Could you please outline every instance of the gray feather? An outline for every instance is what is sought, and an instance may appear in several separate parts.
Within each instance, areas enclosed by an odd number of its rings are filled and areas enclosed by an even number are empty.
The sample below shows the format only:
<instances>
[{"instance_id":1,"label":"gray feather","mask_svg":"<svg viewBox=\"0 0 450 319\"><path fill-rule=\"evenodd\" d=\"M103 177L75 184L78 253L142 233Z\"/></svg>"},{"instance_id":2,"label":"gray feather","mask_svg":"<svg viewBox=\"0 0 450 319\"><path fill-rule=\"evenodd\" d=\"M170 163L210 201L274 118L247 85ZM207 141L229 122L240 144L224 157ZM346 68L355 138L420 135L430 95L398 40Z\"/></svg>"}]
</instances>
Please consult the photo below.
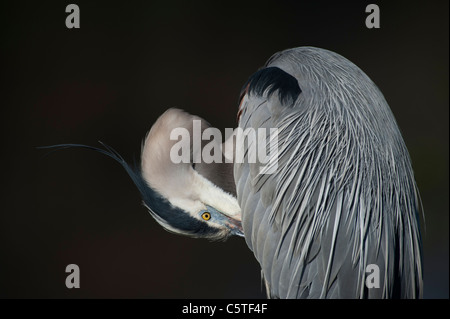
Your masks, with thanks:
<instances>
[{"instance_id":1,"label":"gray feather","mask_svg":"<svg viewBox=\"0 0 450 319\"><path fill-rule=\"evenodd\" d=\"M304 47L284 51L273 57L267 66L279 68L295 78L302 90L295 101L281 102L280 95L270 94L268 88L263 94L249 93L239 123L242 128L278 128L278 169L275 174L259 174L260 163L236 163L234 171L238 200L242 209L243 225L247 243L260 263L270 296L282 298L421 298L423 289L422 276L421 241L419 225L420 201L415 183L409 155L393 115L383 96L374 83L355 65L338 54L322 49ZM366 289L366 266L375 263L380 269L381 288Z\"/></svg>"}]
</instances>

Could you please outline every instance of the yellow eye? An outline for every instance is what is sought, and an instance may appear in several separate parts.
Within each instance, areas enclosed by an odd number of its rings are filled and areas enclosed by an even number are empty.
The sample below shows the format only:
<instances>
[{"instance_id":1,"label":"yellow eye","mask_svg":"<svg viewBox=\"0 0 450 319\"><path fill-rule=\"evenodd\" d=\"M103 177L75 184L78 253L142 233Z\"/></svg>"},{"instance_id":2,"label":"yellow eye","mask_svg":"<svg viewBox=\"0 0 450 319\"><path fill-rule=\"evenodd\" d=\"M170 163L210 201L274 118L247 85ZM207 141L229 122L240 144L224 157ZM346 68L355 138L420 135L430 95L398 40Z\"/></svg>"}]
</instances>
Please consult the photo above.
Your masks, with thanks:
<instances>
[{"instance_id":1,"label":"yellow eye","mask_svg":"<svg viewBox=\"0 0 450 319\"><path fill-rule=\"evenodd\" d=\"M204 220L207 221L211 218L211 216L209 212L205 212L201 215Z\"/></svg>"}]
</instances>

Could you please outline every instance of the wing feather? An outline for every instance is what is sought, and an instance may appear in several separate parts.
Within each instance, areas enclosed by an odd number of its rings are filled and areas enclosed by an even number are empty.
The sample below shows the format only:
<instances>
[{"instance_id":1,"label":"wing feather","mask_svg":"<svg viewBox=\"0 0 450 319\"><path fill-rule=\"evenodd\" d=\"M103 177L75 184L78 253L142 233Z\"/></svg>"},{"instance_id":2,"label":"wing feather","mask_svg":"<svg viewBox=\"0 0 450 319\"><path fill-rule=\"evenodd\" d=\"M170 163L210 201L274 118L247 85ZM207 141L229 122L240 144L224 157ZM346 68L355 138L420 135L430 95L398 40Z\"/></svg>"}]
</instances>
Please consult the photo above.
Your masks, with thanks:
<instances>
[{"instance_id":1,"label":"wing feather","mask_svg":"<svg viewBox=\"0 0 450 319\"><path fill-rule=\"evenodd\" d=\"M414 298L422 295L421 242L418 215L421 207L408 153L394 118L383 96L367 76L351 62L332 52L314 48L296 48L280 54L270 60L270 67L277 67L296 79L300 86L298 95L283 92L283 83L270 84L270 77L259 71L259 76L269 83L258 83L258 92L252 92L252 81L246 84L247 92L244 96L239 124L241 129L276 128L279 143L269 163L277 166L275 174L260 174L261 163L248 163L248 145L238 145L247 156L242 163L235 163L235 179L237 183L237 197L242 209L244 231L247 243L260 263L269 296L281 298L388 298L395 297ZM380 270L380 288L369 289L366 285L366 266L376 264ZM277 81L283 78L283 74L277 72ZM294 87L290 78L289 87Z\"/></svg>"}]
</instances>

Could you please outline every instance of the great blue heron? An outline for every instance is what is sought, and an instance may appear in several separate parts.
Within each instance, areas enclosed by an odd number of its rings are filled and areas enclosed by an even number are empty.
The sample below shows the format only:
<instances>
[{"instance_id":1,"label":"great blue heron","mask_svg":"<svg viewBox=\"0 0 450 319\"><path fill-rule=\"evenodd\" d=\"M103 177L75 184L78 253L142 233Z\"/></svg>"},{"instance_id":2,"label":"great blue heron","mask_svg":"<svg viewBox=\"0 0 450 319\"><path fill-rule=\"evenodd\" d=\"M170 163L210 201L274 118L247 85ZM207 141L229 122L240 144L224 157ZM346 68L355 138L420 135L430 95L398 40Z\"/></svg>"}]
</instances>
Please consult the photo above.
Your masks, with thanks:
<instances>
[{"instance_id":1,"label":"great blue heron","mask_svg":"<svg viewBox=\"0 0 450 319\"><path fill-rule=\"evenodd\" d=\"M157 222L173 233L220 240L231 235L243 236L260 264L268 296L279 298L419 298L423 292L421 240L419 223L421 204L407 149L393 115L381 92L365 73L351 62L336 53L314 47L299 47L274 54L263 67L248 79L241 93L238 114L239 128L277 128L278 140L276 156L277 170L270 174L261 173L261 163L246 160L234 163L173 163L169 154L176 141L169 139L172 129L181 127L192 133L194 120L200 121L202 132L210 125L205 120L176 109L170 109L157 120L146 137L142 152L140 168L130 167L117 152L104 144L104 149L75 144L53 145L57 148L78 146L90 148L112 157L124 167L142 194L143 202ZM379 267L379 288L365 285L368 265ZM250 144L234 144L235 150L240 149L248 160ZM198 150L194 149L190 155L192 160Z\"/></svg>"}]
</instances>

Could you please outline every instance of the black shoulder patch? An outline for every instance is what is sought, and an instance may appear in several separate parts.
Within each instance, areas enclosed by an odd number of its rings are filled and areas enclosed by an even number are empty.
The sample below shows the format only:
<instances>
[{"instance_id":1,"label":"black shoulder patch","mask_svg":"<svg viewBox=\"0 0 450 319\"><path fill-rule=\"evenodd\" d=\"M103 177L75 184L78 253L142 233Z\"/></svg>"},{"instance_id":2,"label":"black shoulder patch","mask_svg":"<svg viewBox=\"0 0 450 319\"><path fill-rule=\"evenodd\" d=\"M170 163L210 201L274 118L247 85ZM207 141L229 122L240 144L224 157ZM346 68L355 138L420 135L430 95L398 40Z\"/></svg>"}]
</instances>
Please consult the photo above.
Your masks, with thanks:
<instances>
[{"instance_id":1,"label":"black shoulder patch","mask_svg":"<svg viewBox=\"0 0 450 319\"><path fill-rule=\"evenodd\" d=\"M277 67L268 67L259 70L250 77L244 85L243 90L247 89L248 92L261 96L268 88L268 98L276 91L278 90L279 98L282 103L288 102L289 99L296 100L301 92L302 92L296 79L291 75Z\"/></svg>"}]
</instances>

